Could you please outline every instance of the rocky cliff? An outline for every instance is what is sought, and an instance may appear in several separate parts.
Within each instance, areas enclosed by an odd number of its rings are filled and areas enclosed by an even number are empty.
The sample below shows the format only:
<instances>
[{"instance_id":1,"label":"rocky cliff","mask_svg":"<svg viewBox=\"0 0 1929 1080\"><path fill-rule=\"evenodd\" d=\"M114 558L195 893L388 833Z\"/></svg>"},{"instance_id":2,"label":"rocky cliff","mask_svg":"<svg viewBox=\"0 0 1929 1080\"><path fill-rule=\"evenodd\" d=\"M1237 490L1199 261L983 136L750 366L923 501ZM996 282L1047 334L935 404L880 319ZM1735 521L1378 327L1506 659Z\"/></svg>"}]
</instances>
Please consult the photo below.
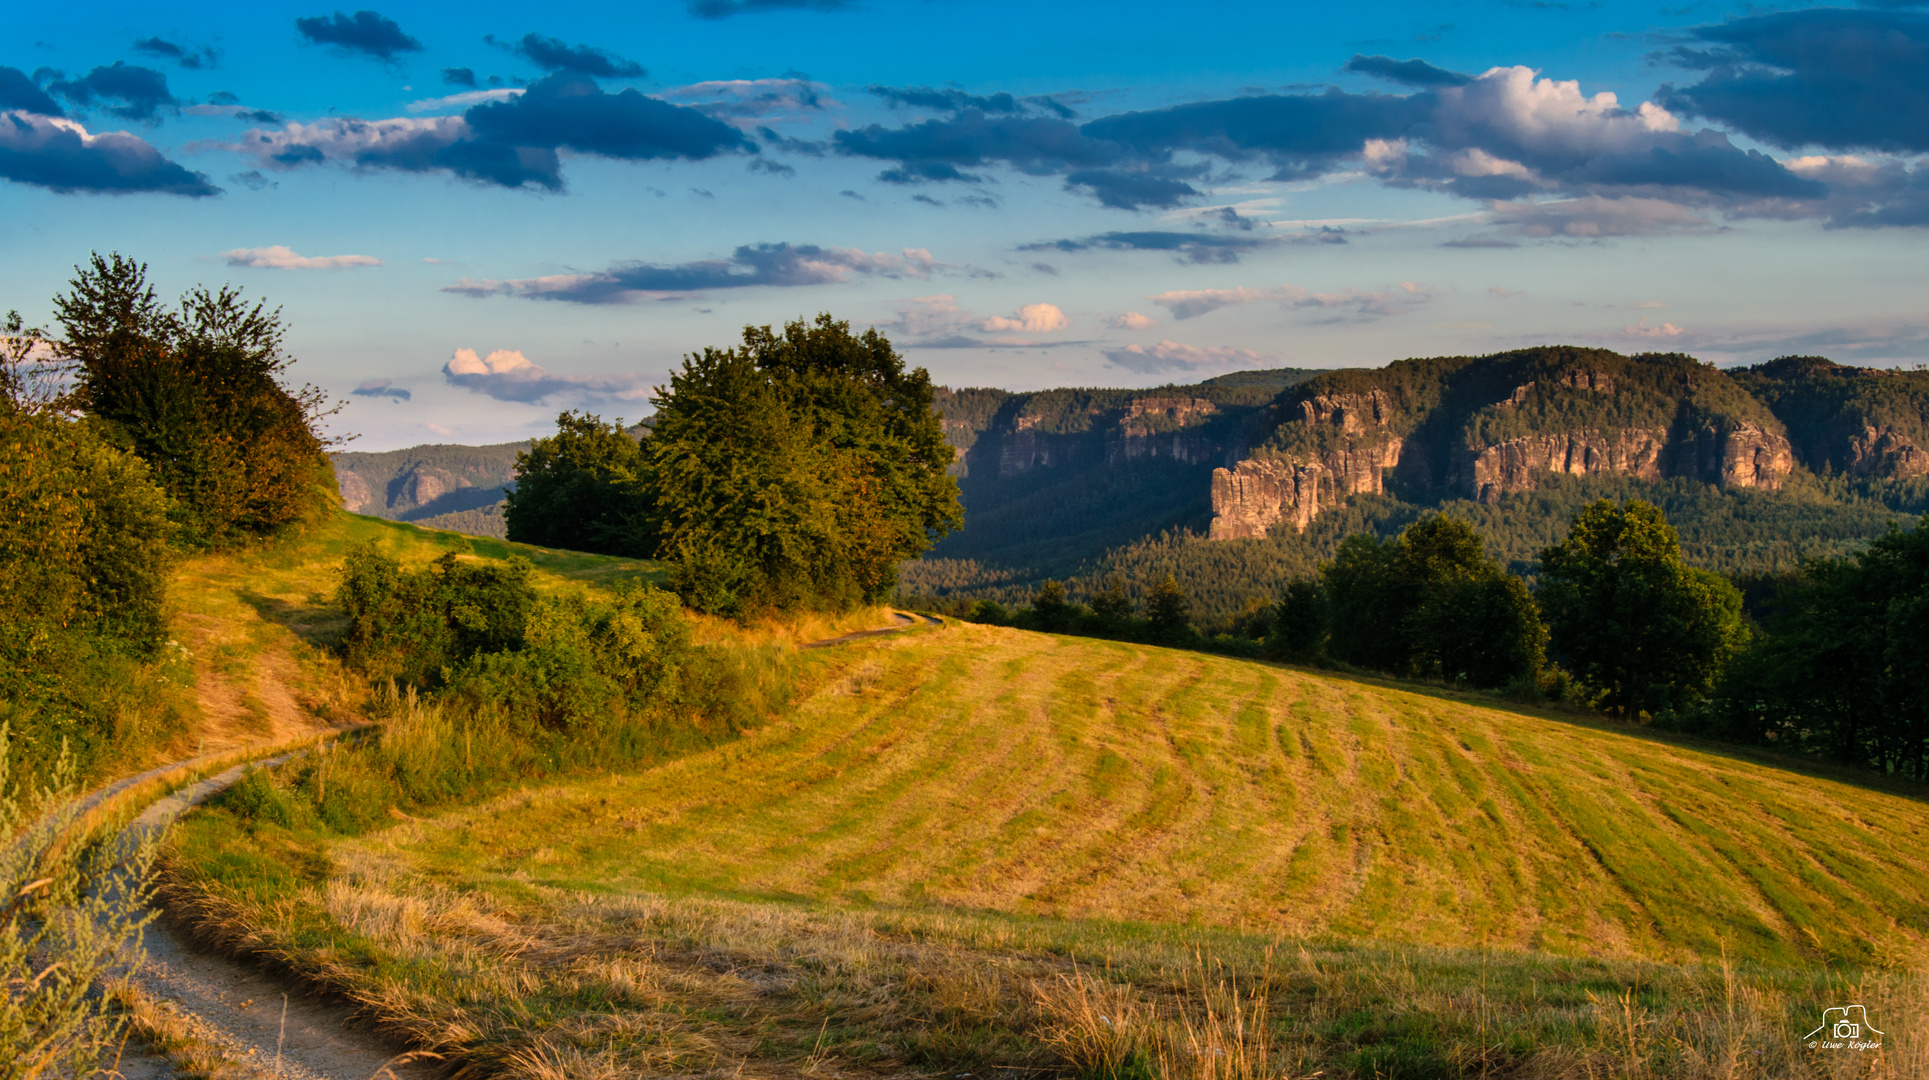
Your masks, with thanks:
<instances>
[{"instance_id":1,"label":"rocky cliff","mask_svg":"<svg viewBox=\"0 0 1929 1080\"><path fill-rule=\"evenodd\" d=\"M1778 489L1799 463L1795 450L1776 412L1724 373L1677 354L1628 357L1602 350L1549 347L1483 357L1401 361L1379 370L1335 372L1287 390L1269 408L1276 425L1249 457L1215 471L1211 482L1214 516L1210 536L1225 539L1262 537L1283 521L1302 531L1322 511L1361 493L1383 494L1389 474L1436 498L1465 498L1494 503L1507 493L1529 491L1547 474L1624 476L1650 480L1679 476L1704 480L1723 489ZM1897 462L1910 460L1908 448L1881 450Z\"/></svg>"},{"instance_id":2,"label":"rocky cliff","mask_svg":"<svg viewBox=\"0 0 1929 1080\"><path fill-rule=\"evenodd\" d=\"M344 508L353 513L398 520L421 521L449 514L481 509L501 501L508 486L513 485L516 454L529 444L520 442L482 446L426 445L386 453L348 452L330 455Z\"/></svg>"}]
</instances>

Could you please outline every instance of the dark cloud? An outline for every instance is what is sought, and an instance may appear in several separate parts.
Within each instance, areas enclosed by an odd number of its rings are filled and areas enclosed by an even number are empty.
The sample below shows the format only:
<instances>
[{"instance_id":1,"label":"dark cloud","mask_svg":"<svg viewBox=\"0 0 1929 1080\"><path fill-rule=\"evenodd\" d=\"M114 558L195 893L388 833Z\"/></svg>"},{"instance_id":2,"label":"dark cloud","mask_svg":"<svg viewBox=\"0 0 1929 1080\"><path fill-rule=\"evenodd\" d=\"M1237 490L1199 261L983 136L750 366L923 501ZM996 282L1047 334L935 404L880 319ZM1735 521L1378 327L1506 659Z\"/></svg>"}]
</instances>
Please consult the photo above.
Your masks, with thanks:
<instances>
[{"instance_id":1,"label":"dark cloud","mask_svg":"<svg viewBox=\"0 0 1929 1080\"><path fill-rule=\"evenodd\" d=\"M1403 85L1423 89L1446 86L1460 86L1472 81L1471 76L1439 68L1419 59L1396 61L1389 57L1378 55L1371 56L1355 54L1343 68L1347 72L1374 76Z\"/></svg>"},{"instance_id":2,"label":"dark cloud","mask_svg":"<svg viewBox=\"0 0 1929 1080\"><path fill-rule=\"evenodd\" d=\"M1049 251L1078 252L1096 250L1164 251L1179 253L1186 261L1205 264L1238 262L1239 253L1277 244L1275 239L1246 236L1230 236L1172 231L1121 231L1080 238L1070 238L1022 245L1018 250L1030 252Z\"/></svg>"},{"instance_id":3,"label":"dark cloud","mask_svg":"<svg viewBox=\"0 0 1929 1080\"><path fill-rule=\"evenodd\" d=\"M296 31L311 43L330 46L391 62L401 53L419 51L423 48L421 42L405 33L396 22L372 10L360 10L349 16L338 10L330 16L301 17L295 20Z\"/></svg>"},{"instance_id":4,"label":"dark cloud","mask_svg":"<svg viewBox=\"0 0 1929 1080\"><path fill-rule=\"evenodd\" d=\"M24 73L14 68L0 66L0 111L18 109L47 116L64 116L61 107L31 79Z\"/></svg>"},{"instance_id":5,"label":"dark cloud","mask_svg":"<svg viewBox=\"0 0 1929 1080\"><path fill-rule=\"evenodd\" d=\"M839 153L899 163L878 177L886 182L976 181L982 178L963 169L1001 162L1035 175L1110 165L1120 160L1121 148L1087 139L1075 126L1059 118L1020 116L992 116L970 107L951 118L930 120L893 130L877 124L833 132L833 142Z\"/></svg>"},{"instance_id":6,"label":"dark cloud","mask_svg":"<svg viewBox=\"0 0 1929 1080\"><path fill-rule=\"evenodd\" d=\"M1814 145L1836 150L1929 151L1929 17L1919 12L1817 8L1741 18L1691 31L1708 49L1666 53L1667 61L1707 72L1700 82L1684 87L1663 86L1657 101L1671 110L1716 120L1772 145L1789 148Z\"/></svg>"},{"instance_id":7,"label":"dark cloud","mask_svg":"<svg viewBox=\"0 0 1929 1080\"><path fill-rule=\"evenodd\" d=\"M441 80L446 85L474 88L478 85L473 69L465 67L452 67L441 69Z\"/></svg>"},{"instance_id":8,"label":"dark cloud","mask_svg":"<svg viewBox=\"0 0 1929 1080\"><path fill-rule=\"evenodd\" d=\"M740 15L766 12L803 10L829 12L844 10L854 6L849 0L688 0L687 9L692 16L703 19L718 20Z\"/></svg>"},{"instance_id":9,"label":"dark cloud","mask_svg":"<svg viewBox=\"0 0 1929 1080\"><path fill-rule=\"evenodd\" d=\"M1516 242L1494 237L1486 237L1474 236L1443 242L1439 246L1445 248L1468 249L1513 249L1521 246Z\"/></svg>"},{"instance_id":10,"label":"dark cloud","mask_svg":"<svg viewBox=\"0 0 1929 1080\"><path fill-rule=\"evenodd\" d=\"M632 88L613 94L602 91L592 79L578 74L559 72L539 80L514 99L477 105L464 115L477 143L511 149L570 150L628 161L669 158L702 159L735 150L755 150L755 146L737 130L690 108L673 105L644 95Z\"/></svg>"},{"instance_id":11,"label":"dark cloud","mask_svg":"<svg viewBox=\"0 0 1929 1080\"><path fill-rule=\"evenodd\" d=\"M1273 161L1284 174L1323 170L1340 157L1357 154L1367 139L1395 139L1407 135L1429 118L1436 101L1431 95L1349 94L1335 89L1316 95L1268 95L1189 104L1159 110L1125 113L1089 122L1078 129L1086 138L1119 144L1143 155L1162 155L1181 148L1237 161L1259 157Z\"/></svg>"},{"instance_id":12,"label":"dark cloud","mask_svg":"<svg viewBox=\"0 0 1929 1080\"><path fill-rule=\"evenodd\" d=\"M859 201L867 201L863 196L854 190L848 189L843 189L839 194L843 197L850 198Z\"/></svg>"},{"instance_id":13,"label":"dark cloud","mask_svg":"<svg viewBox=\"0 0 1929 1080\"><path fill-rule=\"evenodd\" d=\"M284 122L284 116L269 110L253 109L240 111L233 114L238 118L252 123L263 124L278 124Z\"/></svg>"},{"instance_id":14,"label":"dark cloud","mask_svg":"<svg viewBox=\"0 0 1929 1080\"><path fill-rule=\"evenodd\" d=\"M936 265L925 251L907 249L902 256L851 249L777 243L761 243L737 247L728 260L704 260L681 264L619 263L601 272L507 281L464 281L443 291L475 296L506 295L589 304L628 303L642 296L690 293L761 286L788 287L841 283L853 275L925 278Z\"/></svg>"},{"instance_id":15,"label":"dark cloud","mask_svg":"<svg viewBox=\"0 0 1929 1080\"><path fill-rule=\"evenodd\" d=\"M217 91L208 96L207 103L213 105L237 105L241 102L239 96L229 91Z\"/></svg>"},{"instance_id":16,"label":"dark cloud","mask_svg":"<svg viewBox=\"0 0 1929 1080\"><path fill-rule=\"evenodd\" d=\"M393 386L390 379L364 381L350 392L355 396L392 398L399 402L412 400L412 393L408 389Z\"/></svg>"},{"instance_id":17,"label":"dark cloud","mask_svg":"<svg viewBox=\"0 0 1929 1080\"><path fill-rule=\"evenodd\" d=\"M759 172L774 176L791 177L796 176L796 169L792 166L763 157L753 158L747 167L748 171Z\"/></svg>"},{"instance_id":18,"label":"dark cloud","mask_svg":"<svg viewBox=\"0 0 1929 1080\"><path fill-rule=\"evenodd\" d=\"M570 46L560 40L529 33L509 47L546 70L568 72L603 78L641 78L647 73L640 65L604 50L587 45Z\"/></svg>"},{"instance_id":19,"label":"dark cloud","mask_svg":"<svg viewBox=\"0 0 1929 1080\"><path fill-rule=\"evenodd\" d=\"M217 56L212 47L190 48L155 36L134 41L132 48L136 51L163 58L175 60L183 69L198 69L215 66Z\"/></svg>"},{"instance_id":20,"label":"dark cloud","mask_svg":"<svg viewBox=\"0 0 1929 1080\"><path fill-rule=\"evenodd\" d=\"M1110 169L1077 170L1065 176L1067 190L1085 189L1106 206L1120 209L1161 208L1177 206L1186 198L1200 194L1194 187L1182 181L1154 175L1148 172Z\"/></svg>"},{"instance_id":21,"label":"dark cloud","mask_svg":"<svg viewBox=\"0 0 1929 1080\"><path fill-rule=\"evenodd\" d=\"M171 161L145 141L125 133L104 133L88 136L44 116L17 112L0 117L0 178L47 188L59 193L102 193L109 194L162 193L201 198L221 193L203 174L192 172Z\"/></svg>"},{"instance_id":22,"label":"dark cloud","mask_svg":"<svg viewBox=\"0 0 1929 1080\"><path fill-rule=\"evenodd\" d=\"M756 147L739 131L692 109L670 104L628 89L616 94L604 93L590 77L560 72L537 81L523 93L506 101L478 103L460 117L433 117L369 121L346 119L289 128L281 132L250 131L234 148L275 169L333 161L360 169L391 169L410 172L447 171L471 180L510 187L563 188L558 150L626 160L701 159Z\"/></svg>"},{"instance_id":23,"label":"dark cloud","mask_svg":"<svg viewBox=\"0 0 1929 1080\"><path fill-rule=\"evenodd\" d=\"M989 115L1011 115L1026 112L1026 106L1008 92L1001 92L987 96L972 95L956 89L935 89L928 87L894 87L871 85L866 92L897 105L957 113L972 108Z\"/></svg>"},{"instance_id":24,"label":"dark cloud","mask_svg":"<svg viewBox=\"0 0 1929 1080\"><path fill-rule=\"evenodd\" d=\"M912 201L939 208L945 207L945 203L930 196L920 193L912 196Z\"/></svg>"},{"instance_id":25,"label":"dark cloud","mask_svg":"<svg viewBox=\"0 0 1929 1080\"><path fill-rule=\"evenodd\" d=\"M112 115L131 120L153 120L161 108L179 105L168 89L165 76L158 71L117 61L111 66L94 68L86 77L70 81L56 80L47 87L49 91L83 107L99 106Z\"/></svg>"},{"instance_id":26,"label":"dark cloud","mask_svg":"<svg viewBox=\"0 0 1929 1080\"><path fill-rule=\"evenodd\" d=\"M230 175L229 180L233 183L256 191L279 186L276 182L270 180L257 170L250 170L245 172Z\"/></svg>"},{"instance_id":27,"label":"dark cloud","mask_svg":"<svg viewBox=\"0 0 1929 1080\"><path fill-rule=\"evenodd\" d=\"M1059 276L1059 270L1050 264L1041 261L1032 263L1031 268L1039 272L1052 276Z\"/></svg>"}]
</instances>

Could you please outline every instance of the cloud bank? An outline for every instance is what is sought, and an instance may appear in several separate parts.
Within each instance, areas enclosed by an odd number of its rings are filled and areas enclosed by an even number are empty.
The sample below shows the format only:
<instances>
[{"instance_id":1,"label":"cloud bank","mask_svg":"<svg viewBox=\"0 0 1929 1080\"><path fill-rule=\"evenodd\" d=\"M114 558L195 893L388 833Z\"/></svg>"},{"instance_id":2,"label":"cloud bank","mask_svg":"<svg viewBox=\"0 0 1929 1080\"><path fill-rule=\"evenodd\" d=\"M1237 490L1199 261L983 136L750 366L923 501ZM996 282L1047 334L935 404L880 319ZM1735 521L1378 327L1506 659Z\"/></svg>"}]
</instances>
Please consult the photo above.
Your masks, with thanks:
<instances>
[{"instance_id":1,"label":"cloud bank","mask_svg":"<svg viewBox=\"0 0 1929 1080\"><path fill-rule=\"evenodd\" d=\"M789 287L844 283L854 275L927 279L938 265L928 250L906 248L901 254L867 253L859 249L783 243L761 243L737 247L729 259L695 261L681 264L620 263L600 272L502 281L466 279L442 291L474 296L507 295L590 304L623 303L706 291L764 286Z\"/></svg>"},{"instance_id":2,"label":"cloud bank","mask_svg":"<svg viewBox=\"0 0 1929 1080\"><path fill-rule=\"evenodd\" d=\"M502 401L533 404L553 395L569 393L634 401L647 396L650 390L643 376L622 374L579 376L552 373L531 361L518 350L495 350L483 357L471 348L457 348L442 369L447 383Z\"/></svg>"},{"instance_id":3,"label":"cloud bank","mask_svg":"<svg viewBox=\"0 0 1929 1080\"><path fill-rule=\"evenodd\" d=\"M383 265L381 259L364 255L347 255L312 257L302 256L285 246L277 245L263 248L230 250L222 253L228 266L235 267L278 269L323 269Z\"/></svg>"}]
</instances>

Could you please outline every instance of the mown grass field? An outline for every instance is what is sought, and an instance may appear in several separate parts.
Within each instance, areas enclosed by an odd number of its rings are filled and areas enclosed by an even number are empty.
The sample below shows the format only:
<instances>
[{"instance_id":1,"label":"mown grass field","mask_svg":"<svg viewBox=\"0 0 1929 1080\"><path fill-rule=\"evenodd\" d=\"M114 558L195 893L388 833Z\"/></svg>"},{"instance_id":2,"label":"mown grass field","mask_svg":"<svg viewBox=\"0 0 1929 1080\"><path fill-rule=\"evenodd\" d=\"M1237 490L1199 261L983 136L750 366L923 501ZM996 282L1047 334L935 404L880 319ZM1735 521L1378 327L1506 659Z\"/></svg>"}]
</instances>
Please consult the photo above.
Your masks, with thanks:
<instances>
[{"instance_id":1,"label":"mown grass field","mask_svg":"<svg viewBox=\"0 0 1929 1080\"><path fill-rule=\"evenodd\" d=\"M1929 929L1929 808L1919 794L1476 698L1172 650L983 627L951 627L853 643L811 654L811 692L780 720L737 740L642 771L524 789L353 839L207 813L182 834L175 897L197 912L207 935L363 1001L371 1015L484 1072L526 1076L911 1074L1002 1069L1145 1075L1929 1076L1929 1006L1919 974ZM1870 1003L1896 1033L1880 1054L1831 1054L1798 1045L1818 1010L1848 997Z\"/></svg>"}]
</instances>

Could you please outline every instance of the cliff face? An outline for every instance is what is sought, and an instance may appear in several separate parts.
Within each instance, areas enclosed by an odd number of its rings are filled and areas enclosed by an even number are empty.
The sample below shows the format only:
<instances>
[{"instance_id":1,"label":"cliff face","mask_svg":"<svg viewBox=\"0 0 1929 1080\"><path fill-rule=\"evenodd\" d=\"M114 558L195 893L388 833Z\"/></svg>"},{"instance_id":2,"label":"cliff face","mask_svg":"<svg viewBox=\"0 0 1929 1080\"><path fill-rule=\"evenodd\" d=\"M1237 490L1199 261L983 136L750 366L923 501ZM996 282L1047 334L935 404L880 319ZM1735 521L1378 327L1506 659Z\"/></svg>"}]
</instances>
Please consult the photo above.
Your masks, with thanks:
<instances>
[{"instance_id":1,"label":"cliff face","mask_svg":"<svg viewBox=\"0 0 1929 1080\"><path fill-rule=\"evenodd\" d=\"M1810 469L1875 480L1911 479L1929 474L1929 371L1903 371L1857 368L1836 364L1821 357L1787 357L1735 372L1740 383L1769 406L1787 429L1797 460Z\"/></svg>"},{"instance_id":2,"label":"cliff face","mask_svg":"<svg viewBox=\"0 0 1929 1080\"><path fill-rule=\"evenodd\" d=\"M1648 480L1679 476L1699 478L1725 489L1778 489L1798 464L1795 450L1775 414L1724 374L1681 355L1628 357L1603 351L1552 347L1486 357L1402 361L1379 370L1334 373L1285 392L1271 407L1278 424L1252 457L1215 472L1213 538L1258 538L1283 521L1302 531L1321 511L1357 494L1384 492L1387 469L1440 498L1470 498L1493 504L1507 493L1529 491L1547 474L1624 476ZM1906 460L1908 449L1869 451Z\"/></svg>"},{"instance_id":3,"label":"cliff face","mask_svg":"<svg viewBox=\"0 0 1929 1080\"><path fill-rule=\"evenodd\" d=\"M1520 437L1470 453L1470 494L1481 502L1495 503L1503 493L1532 490L1538 473L1549 472L1582 475L1607 473L1628 475L1643 479L1659 479L1661 456L1668 437L1664 430L1624 429L1616 431L1584 431Z\"/></svg>"},{"instance_id":4,"label":"cliff face","mask_svg":"<svg viewBox=\"0 0 1929 1080\"><path fill-rule=\"evenodd\" d=\"M396 520L419 521L447 514L476 510L501 501L508 486L513 483L516 453L528 445L520 442L487 446L428 445L381 453L351 452L330 455L344 508L350 512Z\"/></svg>"}]
</instances>

